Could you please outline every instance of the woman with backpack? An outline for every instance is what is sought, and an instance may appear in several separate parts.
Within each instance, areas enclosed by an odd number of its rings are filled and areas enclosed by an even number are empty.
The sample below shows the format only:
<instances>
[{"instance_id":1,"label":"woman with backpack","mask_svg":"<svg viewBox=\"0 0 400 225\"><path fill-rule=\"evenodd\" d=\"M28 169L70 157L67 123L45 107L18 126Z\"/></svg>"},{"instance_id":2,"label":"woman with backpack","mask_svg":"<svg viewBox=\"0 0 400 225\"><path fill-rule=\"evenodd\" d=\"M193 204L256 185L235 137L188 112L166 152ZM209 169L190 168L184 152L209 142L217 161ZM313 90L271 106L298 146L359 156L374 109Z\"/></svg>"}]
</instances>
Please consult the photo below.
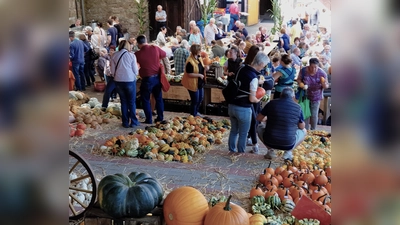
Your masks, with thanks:
<instances>
[{"instance_id":1,"label":"woman with backpack","mask_svg":"<svg viewBox=\"0 0 400 225\"><path fill-rule=\"evenodd\" d=\"M277 81L277 85L276 83L275 88L274 99L279 98L282 91L285 87L291 87L293 84L295 77L296 73L296 69L292 66L292 61L291 57L287 54L283 54L281 55L280 64L282 64L278 67L273 75L275 81Z\"/></svg>"}]
</instances>

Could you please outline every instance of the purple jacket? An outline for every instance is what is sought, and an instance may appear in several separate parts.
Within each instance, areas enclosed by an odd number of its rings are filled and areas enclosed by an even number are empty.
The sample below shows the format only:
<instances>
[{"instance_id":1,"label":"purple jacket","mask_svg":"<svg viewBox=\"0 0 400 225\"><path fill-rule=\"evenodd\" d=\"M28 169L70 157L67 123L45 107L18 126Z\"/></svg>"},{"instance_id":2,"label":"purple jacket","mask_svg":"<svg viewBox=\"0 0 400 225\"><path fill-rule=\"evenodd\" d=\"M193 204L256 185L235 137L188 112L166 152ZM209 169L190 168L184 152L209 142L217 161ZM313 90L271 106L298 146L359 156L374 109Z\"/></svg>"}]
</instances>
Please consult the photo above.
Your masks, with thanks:
<instances>
[{"instance_id":1,"label":"purple jacket","mask_svg":"<svg viewBox=\"0 0 400 225\"><path fill-rule=\"evenodd\" d=\"M316 74L312 76L307 73L307 67L305 67L301 69L299 76L303 77L301 79L305 85L308 85L307 94L309 100L312 101L319 101L323 99L323 88L321 82L321 77L325 78L326 81L327 77L327 76L325 72L320 68L319 67L316 73Z\"/></svg>"}]
</instances>

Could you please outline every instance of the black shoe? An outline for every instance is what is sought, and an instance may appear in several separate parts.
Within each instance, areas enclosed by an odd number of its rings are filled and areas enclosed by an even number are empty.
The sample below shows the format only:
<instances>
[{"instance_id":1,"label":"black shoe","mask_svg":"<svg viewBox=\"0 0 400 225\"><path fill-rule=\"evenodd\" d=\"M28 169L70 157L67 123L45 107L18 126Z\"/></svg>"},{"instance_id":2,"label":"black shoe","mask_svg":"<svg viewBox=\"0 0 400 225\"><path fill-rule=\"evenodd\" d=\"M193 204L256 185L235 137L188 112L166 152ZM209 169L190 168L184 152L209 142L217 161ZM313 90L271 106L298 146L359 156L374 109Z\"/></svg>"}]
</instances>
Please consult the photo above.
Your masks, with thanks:
<instances>
[{"instance_id":1,"label":"black shoe","mask_svg":"<svg viewBox=\"0 0 400 225\"><path fill-rule=\"evenodd\" d=\"M130 126L126 125L121 125L125 128L130 128Z\"/></svg>"},{"instance_id":2,"label":"black shoe","mask_svg":"<svg viewBox=\"0 0 400 225\"><path fill-rule=\"evenodd\" d=\"M158 114L156 112L152 112L152 115L155 116Z\"/></svg>"}]
</instances>

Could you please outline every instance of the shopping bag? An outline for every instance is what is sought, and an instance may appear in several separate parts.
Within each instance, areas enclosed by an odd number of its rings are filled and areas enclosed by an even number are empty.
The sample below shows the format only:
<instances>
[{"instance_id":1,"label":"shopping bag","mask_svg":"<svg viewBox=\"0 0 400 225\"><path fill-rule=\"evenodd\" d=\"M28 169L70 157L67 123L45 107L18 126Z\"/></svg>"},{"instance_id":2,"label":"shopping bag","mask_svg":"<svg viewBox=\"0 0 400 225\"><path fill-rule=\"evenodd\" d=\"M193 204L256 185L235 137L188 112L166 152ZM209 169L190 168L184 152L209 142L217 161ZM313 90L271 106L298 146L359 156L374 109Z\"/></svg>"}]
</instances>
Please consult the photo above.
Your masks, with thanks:
<instances>
[{"instance_id":1,"label":"shopping bag","mask_svg":"<svg viewBox=\"0 0 400 225\"><path fill-rule=\"evenodd\" d=\"M309 118L310 116L311 118L310 101L307 97L307 91L305 90L300 90L299 100L298 103L300 106L303 112L303 114L304 120Z\"/></svg>"},{"instance_id":2,"label":"shopping bag","mask_svg":"<svg viewBox=\"0 0 400 225\"><path fill-rule=\"evenodd\" d=\"M170 84L166 77L164 66L161 62L160 64L159 69L159 75L162 88L162 89L164 92L168 92L170 88Z\"/></svg>"}]
</instances>

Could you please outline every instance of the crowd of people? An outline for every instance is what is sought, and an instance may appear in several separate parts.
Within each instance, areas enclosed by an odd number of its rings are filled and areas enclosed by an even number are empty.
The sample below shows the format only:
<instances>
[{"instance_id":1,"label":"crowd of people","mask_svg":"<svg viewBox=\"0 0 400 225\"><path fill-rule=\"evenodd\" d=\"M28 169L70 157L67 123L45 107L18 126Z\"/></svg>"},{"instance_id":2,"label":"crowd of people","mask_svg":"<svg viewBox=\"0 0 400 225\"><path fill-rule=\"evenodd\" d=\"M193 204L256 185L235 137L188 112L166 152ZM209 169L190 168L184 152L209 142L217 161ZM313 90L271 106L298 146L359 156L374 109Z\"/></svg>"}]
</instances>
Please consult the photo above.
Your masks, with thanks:
<instances>
[{"instance_id":1,"label":"crowd of people","mask_svg":"<svg viewBox=\"0 0 400 225\"><path fill-rule=\"evenodd\" d=\"M226 31L222 23L211 18L202 30L197 26L195 21L190 21L188 32L179 25L171 37L167 37L167 15L160 5L155 16L159 32L154 43L149 43L146 36L142 35L135 37L127 35L116 16L110 16L107 22L108 30L103 30L101 22L94 28L85 26L81 33L71 30L80 25L79 20L70 27L70 59L72 71L75 79L75 90L83 91L95 82L95 74L107 82L102 105L104 111L110 100L114 101L117 92L121 100L122 127L135 127L140 123L136 117L136 86L137 76L141 77L140 97L145 116L144 123L149 124L164 120L164 107L160 77L160 67L164 69L166 74L171 73L170 60L174 58L174 69L176 75L182 74L182 85L187 89L191 99L190 114L194 116L202 116L199 111L204 95L204 86L206 82L206 72L210 67L203 62L201 52L208 48L210 58L218 57L223 70L223 74L230 82L237 74L237 79L241 81L241 89L246 97L242 97L228 104L228 112L232 126L229 137L229 151L243 153L247 145L252 145L252 153L258 153L257 135L269 149L266 159L275 157L273 149L287 150L283 158L291 160L291 150L305 137L305 129L316 129L319 106L323 96L323 90L329 87L331 67L331 38L328 27L323 27L299 17L290 19L279 31L279 38L273 37L266 27L260 26L256 33L249 33L239 19L240 13L237 9L237 0L231 5L231 21ZM304 120L302 112L294 97L292 86L296 80L300 89L307 90L311 105L311 117ZM262 108L259 98L255 95L258 87L263 87L269 94L274 89L273 99ZM269 52L264 52L264 48L273 44L274 38L278 42L276 48ZM100 56L98 60L92 58L91 50L96 51ZM290 112L287 117L279 116L286 112Z\"/></svg>"}]
</instances>

